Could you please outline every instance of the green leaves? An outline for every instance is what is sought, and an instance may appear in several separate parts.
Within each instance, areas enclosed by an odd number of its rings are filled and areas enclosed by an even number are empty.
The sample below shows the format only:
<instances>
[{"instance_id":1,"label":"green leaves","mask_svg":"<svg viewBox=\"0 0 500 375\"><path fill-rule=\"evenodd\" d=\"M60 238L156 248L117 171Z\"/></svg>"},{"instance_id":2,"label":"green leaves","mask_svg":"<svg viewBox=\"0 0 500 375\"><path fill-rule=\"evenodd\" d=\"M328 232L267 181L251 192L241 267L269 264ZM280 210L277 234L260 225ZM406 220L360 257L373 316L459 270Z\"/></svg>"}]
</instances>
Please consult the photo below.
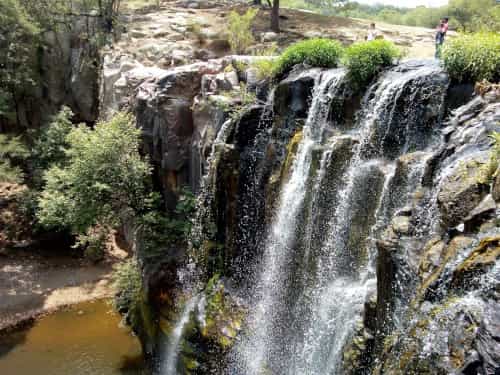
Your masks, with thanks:
<instances>
[{"instance_id":1,"label":"green leaves","mask_svg":"<svg viewBox=\"0 0 500 375\"><path fill-rule=\"evenodd\" d=\"M493 81L497 81L500 77L500 35L497 33L482 33L462 34L446 43L442 53L443 63L451 78L458 82L477 82L482 80Z\"/></svg>"},{"instance_id":2,"label":"green leaves","mask_svg":"<svg viewBox=\"0 0 500 375\"><path fill-rule=\"evenodd\" d=\"M244 54L247 48L251 46L254 42L254 39L251 30L251 25L258 12L258 9L249 8L245 14L241 15L234 11L229 14L228 21L228 40L232 51L237 54Z\"/></svg>"},{"instance_id":3,"label":"green leaves","mask_svg":"<svg viewBox=\"0 0 500 375\"><path fill-rule=\"evenodd\" d=\"M327 39L311 39L296 43L287 48L279 58L275 66L274 75L279 77L288 72L295 65L303 63L314 67L333 68L337 67L343 51L343 47L338 41Z\"/></svg>"},{"instance_id":4,"label":"green leaves","mask_svg":"<svg viewBox=\"0 0 500 375\"><path fill-rule=\"evenodd\" d=\"M67 148L63 151L68 159L61 165L53 165L44 175L45 185L41 194L37 216L41 224L47 227L70 227L74 233L79 234L87 232L89 228L97 225L114 227L125 218L144 209L144 199L147 194L150 169L148 162L139 156L139 141L140 131L135 128L134 120L131 115L120 113L108 122L98 123L93 130L83 125L73 128L66 136ZM54 132L59 136L60 132Z\"/></svg>"},{"instance_id":5,"label":"green leaves","mask_svg":"<svg viewBox=\"0 0 500 375\"><path fill-rule=\"evenodd\" d=\"M21 183L23 176L23 174L19 166L15 165L17 162L26 159L30 153L19 137L10 137L4 134L0 134L0 182L4 182Z\"/></svg>"},{"instance_id":6,"label":"green leaves","mask_svg":"<svg viewBox=\"0 0 500 375\"><path fill-rule=\"evenodd\" d=\"M358 89L364 87L385 67L392 65L394 60L401 57L401 53L392 42L384 40L375 40L371 41L354 43L346 49L344 63L348 70L348 74L352 82Z\"/></svg>"}]
</instances>

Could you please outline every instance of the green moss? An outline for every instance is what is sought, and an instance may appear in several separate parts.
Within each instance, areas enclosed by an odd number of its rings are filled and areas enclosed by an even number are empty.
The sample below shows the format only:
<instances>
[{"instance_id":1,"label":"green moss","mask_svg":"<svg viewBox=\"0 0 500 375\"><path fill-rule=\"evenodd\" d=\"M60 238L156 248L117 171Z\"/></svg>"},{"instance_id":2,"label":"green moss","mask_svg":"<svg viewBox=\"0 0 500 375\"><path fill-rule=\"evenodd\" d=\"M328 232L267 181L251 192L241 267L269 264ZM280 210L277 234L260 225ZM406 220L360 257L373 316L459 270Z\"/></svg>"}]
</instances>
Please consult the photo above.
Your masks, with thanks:
<instances>
[{"instance_id":1,"label":"green moss","mask_svg":"<svg viewBox=\"0 0 500 375\"><path fill-rule=\"evenodd\" d=\"M495 237L489 237L482 239L480 243L472 252L455 270L453 274L452 286L459 287L465 283L467 279L478 273L483 272L488 268L495 264L500 255L500 236Z\"/></svg>"},{"instance_id":2,"label":"green moss","mask_svg":"<svg viewBox=\"0 0 500 375\"><path fill-rule=\"evenodd\" d=\"M284 177L289 175L292 165L298 150L299 145L303 138L303 134L302 130L297 130L294 135L290 141L287 146L287 151L285 161L282 168L280 180L285 181Z\"/></svg>"}]
</instances>

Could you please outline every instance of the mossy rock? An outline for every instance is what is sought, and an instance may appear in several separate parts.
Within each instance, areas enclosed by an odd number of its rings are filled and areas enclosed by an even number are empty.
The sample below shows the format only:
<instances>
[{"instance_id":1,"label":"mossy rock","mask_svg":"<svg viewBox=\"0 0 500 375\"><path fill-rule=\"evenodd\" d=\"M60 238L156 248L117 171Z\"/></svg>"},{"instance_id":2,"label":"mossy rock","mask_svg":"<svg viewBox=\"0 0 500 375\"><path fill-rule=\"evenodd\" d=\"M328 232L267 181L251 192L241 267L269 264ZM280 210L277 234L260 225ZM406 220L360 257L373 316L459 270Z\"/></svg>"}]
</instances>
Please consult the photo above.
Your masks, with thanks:
<instances>
[{"instance_id":1,"label":"mossy rock","mask_svg":"<svg viewBox=\"0 0 500 375\"><path fill-rule=\"evenodd\" d=\"M454 270L451 285L455 288L471 287L470 283L475 276L486 273L488 269L492 267L500 256L500 236L495 237L489 237L482 239L480 243L464 261Z\"/></svg>"},{"instance_id":2,"label":"mossy rock","mask_svg":"<svg viewBox=\"0 0 500 375\"><path fill-rule=\"evenodd\" d=\"M459 252L462 251L471 245L474 241L472 238L464 236L458 236L452 239L442 254L439 267L434 270L422 283L417 293L416 301L421 301L429 298L435 294L435 291L439 285L439 280L448 262L456 257Z\"/></svg>"}]
</instances>

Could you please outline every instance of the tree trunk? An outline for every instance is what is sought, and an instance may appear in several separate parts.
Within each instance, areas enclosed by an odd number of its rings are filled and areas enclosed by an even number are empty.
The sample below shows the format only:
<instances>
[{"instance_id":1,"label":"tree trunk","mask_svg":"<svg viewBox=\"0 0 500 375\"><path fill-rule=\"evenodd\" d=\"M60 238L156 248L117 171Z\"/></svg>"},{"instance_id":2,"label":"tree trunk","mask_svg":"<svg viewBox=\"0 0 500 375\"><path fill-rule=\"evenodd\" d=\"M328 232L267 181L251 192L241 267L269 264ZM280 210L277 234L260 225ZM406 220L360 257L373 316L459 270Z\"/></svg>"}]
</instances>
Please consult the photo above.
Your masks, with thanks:
<instances>
[{"instance_id":1,"label":"tree trunk","mask_svg":"<svg viewBox=\"0 0 500 375\"><path fill-rule=\"evenodd\" d=\"M279 22L279 0L273 0L273 6L271 12L271 30L275 32L279 32L280 31Z\"/></svg>"}]
</instances>

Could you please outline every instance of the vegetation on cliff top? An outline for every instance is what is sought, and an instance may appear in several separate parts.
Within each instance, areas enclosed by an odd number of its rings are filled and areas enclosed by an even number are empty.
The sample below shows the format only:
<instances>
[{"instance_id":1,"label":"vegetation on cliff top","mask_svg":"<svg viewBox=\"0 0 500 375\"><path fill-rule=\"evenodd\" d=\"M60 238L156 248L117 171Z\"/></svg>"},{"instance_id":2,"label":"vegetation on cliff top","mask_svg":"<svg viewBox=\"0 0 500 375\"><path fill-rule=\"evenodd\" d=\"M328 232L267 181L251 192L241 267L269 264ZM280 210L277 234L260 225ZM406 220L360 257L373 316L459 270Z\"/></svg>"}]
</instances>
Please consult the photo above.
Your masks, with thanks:
<instances>
[{"instance_id":1,"label":"vegetation on cliff top","mask_svg":"<svg viewBox=\"0 0 500 375\"><path fill-rule=\"evenodd\" d=\"M459 82L476 82L484 80L493 81L498 81L500 78L500 34L496 33L476 33L472 34L462 34L456 38L452 39L445 44L443 51L443 63L451 78Z\"/></svg>"},{"instance_id":2,"label":"vegetation on cliff top","mask_svg":"<svg viewBox=\"0 0 500 375\"><path fill-rule=\"evenodd\" d=\"M342 56L343 52L343 47L338 41L320 38L301 41L286 48L277 61L274 70L274 74L279 77L286 73L297 64L306 64L314 67L333 68L337 67Z\"/></svg>"},{"instance_id":3,"label":"vegetation on cliff top","mask_svg":"<svg viewBox=\"0 0 500 375\"><path fill-rule=\"evenodd\" d=\"M345 56L345 64L348 70L350 79L356 86L361 88L367 84L384 68L392 65L394 61L402 56L401 52L397 49L393 43L385 40L376 40L372 41L354 43L346 49Z\"/></svg>"}]
</instances>

